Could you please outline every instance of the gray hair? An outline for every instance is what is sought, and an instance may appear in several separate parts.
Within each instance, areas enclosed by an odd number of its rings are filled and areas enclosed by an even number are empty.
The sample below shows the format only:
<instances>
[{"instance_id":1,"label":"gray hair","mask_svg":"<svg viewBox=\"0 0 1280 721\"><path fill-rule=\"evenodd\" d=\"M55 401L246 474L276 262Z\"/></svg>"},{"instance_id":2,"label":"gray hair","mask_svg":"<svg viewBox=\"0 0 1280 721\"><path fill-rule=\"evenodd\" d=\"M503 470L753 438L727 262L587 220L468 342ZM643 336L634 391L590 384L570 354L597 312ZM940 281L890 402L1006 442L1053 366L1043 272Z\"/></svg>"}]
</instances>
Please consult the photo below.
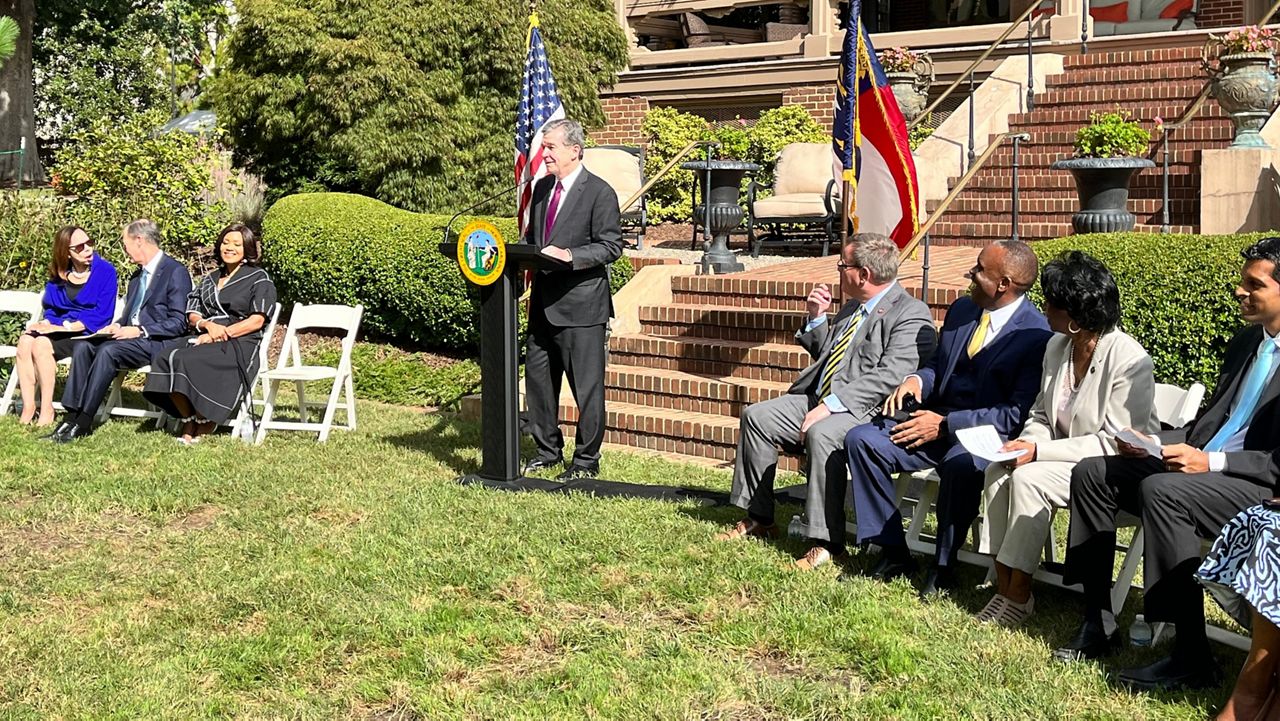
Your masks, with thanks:
<instances>
[{"instance_id":1,"label":"gray hair","mask_svg":"<svg viewBox=\"0 0 1280 721\"><path fill-rule=\"evenodd\" d=\"M158 247L162 241L162 237L159 229L157 225L154 221L147 219L139 219L132 222L126 227L124 232L127 237L138 239Z\"/></svg>"},{"instance_id":2,"label":"gray hair","mask_svg":"<svg viewBox=\"0 0 1280 721\"><path fill-rule=\"evenodd\" d=\"M884 284L894 280L898 276L899 264L899 249L887 236L877 233L858 233L849 238L845 247L851 249L850 261L854 266L868 270L871 276L871 280L877 284Z\"/></svg>"},{"instance_id":3,"label":"gray hair","mask_svg":"<svg viewBox=\"0 0 1280 721\"><path fill-rule=\"evenodd\" d=\"M992 243L1005 251L1003 262L1003 274L1010 279L1019 295L1026 294L1035 283L1039 273L1038 259L1030 245L1022 241L1014 240L1002 240Z\"/></svg>"},{"instance_id":4,"label":"gray hair","mask_svg":"<svg viewBox=\"0 0 1280 721\"><path fill-rule=\"evenodd\" d=\"M559 119L548 122L544 127L544 136L548 133L554 130L562 130L566 144L571 145L577 145L580 149L585 148L586 142L584 129L580 123L574 120L565 118L567 119ZM578 156L581 157L581 150Z\"/></svg>"}]
</instances>

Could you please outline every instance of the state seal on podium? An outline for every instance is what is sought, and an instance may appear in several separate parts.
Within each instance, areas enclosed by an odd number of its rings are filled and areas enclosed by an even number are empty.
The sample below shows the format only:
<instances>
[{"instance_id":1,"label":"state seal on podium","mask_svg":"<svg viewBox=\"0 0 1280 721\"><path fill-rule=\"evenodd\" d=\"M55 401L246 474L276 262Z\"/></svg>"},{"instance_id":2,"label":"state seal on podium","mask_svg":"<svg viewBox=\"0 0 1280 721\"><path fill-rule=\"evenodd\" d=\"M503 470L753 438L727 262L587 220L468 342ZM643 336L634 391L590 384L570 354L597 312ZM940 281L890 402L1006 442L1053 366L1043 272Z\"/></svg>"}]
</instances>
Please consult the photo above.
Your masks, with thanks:
<instances>
[{"instance_id":1,"label":"state seal on podium","mask_svg":"<svg viewBox=\"0 0 1280 721\"><path fill-rule=\"evenodd\" d=\"M457 248L457 259L463 275L473 284L484 286L494 283L502 276L506 262L506 248L500 233L494 225L486 221L478 220L467 224L458 235Z\"/></svg>"}]
</instances>

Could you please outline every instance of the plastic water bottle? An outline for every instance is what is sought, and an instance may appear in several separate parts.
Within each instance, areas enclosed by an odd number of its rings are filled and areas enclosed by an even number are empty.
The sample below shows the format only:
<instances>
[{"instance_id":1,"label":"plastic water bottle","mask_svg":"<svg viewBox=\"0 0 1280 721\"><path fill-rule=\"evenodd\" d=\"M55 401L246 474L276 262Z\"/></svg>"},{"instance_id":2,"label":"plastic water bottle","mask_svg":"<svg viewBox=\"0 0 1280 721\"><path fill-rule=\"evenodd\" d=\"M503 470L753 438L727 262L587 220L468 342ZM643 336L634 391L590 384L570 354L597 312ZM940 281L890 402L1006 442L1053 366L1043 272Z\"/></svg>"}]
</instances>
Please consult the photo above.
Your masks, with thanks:
<instances>
[{"instance_id":1,"label":"plastic water bottle","mask_svg":"<svg viewBox=\"0 0 1280 721\"><path fill-rule=\"evenodd\" d=\"M1152 645L1153 632L1152 628L1145 620L1143 614L1136 614L1133 622L1129 628L1129 637L1131 645L1144 647Z\"/></svg>"},{"instance_id":2,"label":"plastic water bottle","mask_svg":"<svg viewBox=\"0 0 1280 721\"><path fill-rule=\"evenodd\" d=\"M805 524L801 515L797 514L792 517L787 529L787 536L795 538L801 538L805 536L805 532L807 528L807 524Z\"/></svg>"}]
</instances>

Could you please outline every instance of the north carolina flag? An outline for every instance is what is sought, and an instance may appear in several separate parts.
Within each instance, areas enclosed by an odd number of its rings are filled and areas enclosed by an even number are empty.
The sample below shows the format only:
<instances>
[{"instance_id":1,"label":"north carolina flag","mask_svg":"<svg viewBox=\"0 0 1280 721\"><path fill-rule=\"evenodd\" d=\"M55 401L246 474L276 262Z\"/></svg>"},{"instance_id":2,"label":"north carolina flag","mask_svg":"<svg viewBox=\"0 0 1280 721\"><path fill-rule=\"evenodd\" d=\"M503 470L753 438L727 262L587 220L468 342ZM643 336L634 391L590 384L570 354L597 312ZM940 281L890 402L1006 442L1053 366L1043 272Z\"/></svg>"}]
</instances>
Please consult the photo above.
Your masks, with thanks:
<instances>
[{"instance_id":1,"label":"north carolina flag","mask_svg":"<svg viewBox=\"0 0 1280 721\"><path fill-rule=\"evenodd\" d=\"M857 231L881 233L888 236L900 247L904 247L919 228L917 177L909 144L907 126L868 36L860 20L861 0L852 0L839 69L835 118L833 129L833 147L845 179L852 185L852 213ZM859 79L856 107L850 98L854 77Z\"/></svg>"}]
</instances>

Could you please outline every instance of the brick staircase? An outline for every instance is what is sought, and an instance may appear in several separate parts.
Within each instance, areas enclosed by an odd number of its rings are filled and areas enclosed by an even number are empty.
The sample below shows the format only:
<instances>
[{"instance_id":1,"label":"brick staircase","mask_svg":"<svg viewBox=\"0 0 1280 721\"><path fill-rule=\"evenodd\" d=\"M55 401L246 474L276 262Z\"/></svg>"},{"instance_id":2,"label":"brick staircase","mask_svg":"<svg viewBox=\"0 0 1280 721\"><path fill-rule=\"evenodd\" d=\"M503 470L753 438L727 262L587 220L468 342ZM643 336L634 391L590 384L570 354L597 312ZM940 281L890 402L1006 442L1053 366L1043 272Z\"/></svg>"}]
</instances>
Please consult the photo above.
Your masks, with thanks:
<instances>
[{"instance_id":1,"label":"brick staircase","mask_svg":"<svg viewBox=\"0 0 1280 721\"><path fill-rule=\"evenodd\" d=\"M807 319L803 302L815 282L837 283L836 257L794 261L746 273L724 276L677 276L671 279L672 303L639 308L640 333L612 336L606 378L607 444L654 450L669 457L715 465L731 465L736 452L739 418L745 406L783 394L797 374L811 362L810 355L794 342L794 333ZM974 252L968 248L941 248L931 256L930 300L937 319L966 285L960 275L973 264ZM904 287L919 298L920 272L919 262L904 263L900 279ZM560 407L561 420L571 435L578 409L567 400ZM784 456L779 467L795 470L797 458Z\"/></svg>"},{"instance_id":2,"label":"brick staircase","mask_svg":"<svg viewBox=\"0 0 1280 721\"><path fill-rule=\"evenodd\" d=\"M1030 141L1022 145L1019 160L1020 204L1019 235L1026 241L1071 235L1070 215L1078 208L1075 187L1069 172L1050 169L1052 162L1072 155L1075 131L1088 122L1091 114L1125 108L1149 130L1154 130L1154 118L1159 117L1171 122L1183 114L1201 90L1207 78L1200 67L1200 49L1188 47L1126 52L1106 52L1072 56L1065 59L1064 73L1049 77L1046 90L1036 95L1034 111L1010 116L1010 132L1029 134ZM980 246L1009 235L1012 218L1011 188L1012 146L1006 142L978 173L934 227L932 242L936 245ZM1232 139L1231 123L1215 102L1209 100L1193 122L1170 137L1170 220L1172 232L1197 233L1199 221L1200 153L1203 149L1227 147ZM1161 158L1157 134L1153 132L1152 158L1158 168L1143 170L1132 182L1129 209L1138 216L1138 231L1158 231L1161 224ZM932 200L926 210L932 213L939 203ZM951 177L951 188L959 180Z\"/></svg>"}]
</instances>

